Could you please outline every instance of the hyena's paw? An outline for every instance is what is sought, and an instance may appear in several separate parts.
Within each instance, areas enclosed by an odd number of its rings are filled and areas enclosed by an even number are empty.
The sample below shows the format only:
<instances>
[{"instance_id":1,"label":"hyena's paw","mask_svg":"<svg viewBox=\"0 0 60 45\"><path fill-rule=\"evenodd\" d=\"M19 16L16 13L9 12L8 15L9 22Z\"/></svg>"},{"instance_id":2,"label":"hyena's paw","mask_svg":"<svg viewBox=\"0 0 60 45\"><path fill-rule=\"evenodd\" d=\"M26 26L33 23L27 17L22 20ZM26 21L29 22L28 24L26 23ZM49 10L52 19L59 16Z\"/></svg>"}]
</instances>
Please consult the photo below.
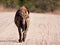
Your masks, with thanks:
<instances>
[{"instance_id":1,"label":"hyena's paw","mask_svg":"<svg viewBox=\"0 0 60 45\"><path fill-rule=\"evenodd\" d=\"M23 41L19 39L18 41L21 43Z\"/></svg>"}]
</instances>

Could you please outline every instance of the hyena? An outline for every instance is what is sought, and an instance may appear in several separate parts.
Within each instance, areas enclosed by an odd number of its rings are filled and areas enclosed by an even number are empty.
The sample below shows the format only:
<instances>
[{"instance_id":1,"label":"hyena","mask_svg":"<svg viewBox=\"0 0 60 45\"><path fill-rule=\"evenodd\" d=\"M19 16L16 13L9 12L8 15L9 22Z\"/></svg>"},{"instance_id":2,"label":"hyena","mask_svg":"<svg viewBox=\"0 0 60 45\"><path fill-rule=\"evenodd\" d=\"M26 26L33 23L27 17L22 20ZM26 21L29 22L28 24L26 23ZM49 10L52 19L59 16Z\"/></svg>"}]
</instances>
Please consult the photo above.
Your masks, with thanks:
<instances>
[{"instance_id":1,"label":"hyena","mask_svg":"<svg viewBox=\"0 0 60 45\"><path fill-rule=\"evenodd\" d=\"M15 15L15 19L14 20L16 25L18 29L19 35L19 42L22 42L23 41L24 43L26 36L29 25L29 11L25 6L21 6L17 11Z\"/></svg>"}]
</instances>

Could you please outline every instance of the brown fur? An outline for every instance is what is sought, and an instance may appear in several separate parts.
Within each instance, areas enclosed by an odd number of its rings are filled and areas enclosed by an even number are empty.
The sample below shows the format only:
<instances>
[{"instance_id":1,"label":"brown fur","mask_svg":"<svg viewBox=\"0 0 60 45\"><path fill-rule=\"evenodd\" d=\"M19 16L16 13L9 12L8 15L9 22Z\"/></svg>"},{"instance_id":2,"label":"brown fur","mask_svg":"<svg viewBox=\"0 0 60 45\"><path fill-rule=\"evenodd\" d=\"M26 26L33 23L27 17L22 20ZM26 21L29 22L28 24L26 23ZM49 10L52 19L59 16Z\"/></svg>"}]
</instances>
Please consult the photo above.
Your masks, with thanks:
<instances>
[{"instance_id":1,"label":"brown fur","mask_svg":"<svg viewBox=\"0 0 60 45\"><path fill-rule=\"evenodd\" d=\"M16 25L18 29L19 35L19 42L25 41L26 35L29 25L29 14L27 8L25 6L21 6L23 7L20 7L18 11L17 11L15 16L15 20L14 20ZM25 24L23 24L23 20L25 20Z\"/></svg>"}]
</instances>

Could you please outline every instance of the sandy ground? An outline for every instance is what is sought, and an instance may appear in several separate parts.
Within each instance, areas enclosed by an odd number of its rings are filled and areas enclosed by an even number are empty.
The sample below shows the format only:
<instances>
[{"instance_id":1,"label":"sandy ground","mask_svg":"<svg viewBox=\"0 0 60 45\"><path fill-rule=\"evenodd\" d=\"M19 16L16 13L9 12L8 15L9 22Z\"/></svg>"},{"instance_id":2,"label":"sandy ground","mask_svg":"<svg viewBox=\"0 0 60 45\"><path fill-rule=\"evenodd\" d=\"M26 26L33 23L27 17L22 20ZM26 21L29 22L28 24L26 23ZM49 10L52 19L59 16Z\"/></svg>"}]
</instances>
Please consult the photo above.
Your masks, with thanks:
<instances>
[{"instance_id":1,"label":"sandy ground","mask_svg":"<svg viewBox=\"0 0 60 45\"><path fill-rule=\"evenodd\" d=\"M0 12L0 45L60 45L60 15L58 15L47 13L44 14L40 13L41 14L37 13L30 13L30 24L29 29L27 33L26 41L21 43L18 43L18 38L19 40L18 36L19 38L18 33L18 31L16 25L14 24L14 20L15 12Z\"/></svg>"}]
</instances>

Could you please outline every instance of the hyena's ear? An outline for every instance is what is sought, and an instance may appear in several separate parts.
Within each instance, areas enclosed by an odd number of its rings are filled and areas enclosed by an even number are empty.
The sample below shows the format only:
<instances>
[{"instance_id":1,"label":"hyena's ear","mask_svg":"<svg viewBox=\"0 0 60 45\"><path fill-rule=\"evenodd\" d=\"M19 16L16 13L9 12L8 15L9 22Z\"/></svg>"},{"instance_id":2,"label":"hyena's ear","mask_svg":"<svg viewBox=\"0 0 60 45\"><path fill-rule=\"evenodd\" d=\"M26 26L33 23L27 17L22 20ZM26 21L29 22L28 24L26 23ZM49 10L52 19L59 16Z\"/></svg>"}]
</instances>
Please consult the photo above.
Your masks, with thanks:
<instances>
[{"instance_id":1,"label":"hyena's ear","mask_svg":"<svg viewBox=\"0 0 60 45\"><path fill-rule=\"evenodd\" d=\"M27 9L29 15L30 12L29 9Z\"/></svg>"},{"instance_id":2,"label":"hyena's ear","mask_svg":"<svg viewBox=\"0 0 60 45\"><path fill-rule=\"evenodd\" d=\"M16 12L16 15L19 16L19 10L20 12L19 8Z\"/></svg>"}]
</instances>

